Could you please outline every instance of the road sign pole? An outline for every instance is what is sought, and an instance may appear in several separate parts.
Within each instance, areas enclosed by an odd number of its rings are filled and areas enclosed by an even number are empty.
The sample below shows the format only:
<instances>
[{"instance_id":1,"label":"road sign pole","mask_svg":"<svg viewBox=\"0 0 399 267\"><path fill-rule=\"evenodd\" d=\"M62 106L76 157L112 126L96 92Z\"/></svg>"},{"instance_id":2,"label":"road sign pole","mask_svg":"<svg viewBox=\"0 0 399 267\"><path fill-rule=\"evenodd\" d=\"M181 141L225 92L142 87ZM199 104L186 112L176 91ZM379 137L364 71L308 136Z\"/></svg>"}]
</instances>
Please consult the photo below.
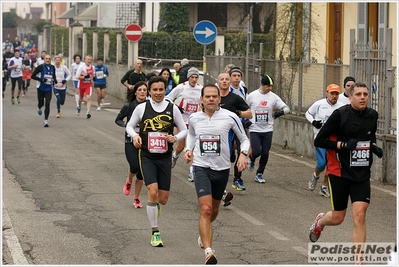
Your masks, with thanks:
<instances>
[{"instance_id":1,"label":"road sign pole","mask_svg":"<svg viewBox=\"0 0 399 267\"><path fill-rule=\"evenodd\" d=\"M203 68L204 78L205 78L204 82L206 81L206 77L205 79L206 75L206 45L204 45L203 52Z\"/></svg>"}]
</instances>

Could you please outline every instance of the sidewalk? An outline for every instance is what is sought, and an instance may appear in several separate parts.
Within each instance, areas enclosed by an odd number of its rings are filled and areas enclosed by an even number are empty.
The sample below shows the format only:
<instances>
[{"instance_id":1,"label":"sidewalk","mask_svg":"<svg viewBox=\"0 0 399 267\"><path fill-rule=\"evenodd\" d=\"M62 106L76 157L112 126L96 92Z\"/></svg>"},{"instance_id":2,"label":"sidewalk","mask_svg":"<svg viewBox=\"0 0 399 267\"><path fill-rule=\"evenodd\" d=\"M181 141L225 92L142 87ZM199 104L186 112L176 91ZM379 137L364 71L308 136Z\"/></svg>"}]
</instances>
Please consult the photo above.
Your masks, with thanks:
<instances>
[{"instance_id":1,"label":"sidewalk","mask_svg":"<svg viewBox=\"0 0 399 267\"><path fill-rule=\"evenodd\" d=\"M107 94L107 91L104 100L104 105L100 106L103 108L114 109L121 109L122 107L126 102L111 95ZM67 95L73 97L75 96L75 90L72 81L68 81L67 86ZM91 100L92 98L92 105L93 109L91 110L95 110L94 107L96 108L98 107L97 100L97 92L93 87L92 95ZM85 98L83 101L85 102Z\"/></svg>"}]
</instances>

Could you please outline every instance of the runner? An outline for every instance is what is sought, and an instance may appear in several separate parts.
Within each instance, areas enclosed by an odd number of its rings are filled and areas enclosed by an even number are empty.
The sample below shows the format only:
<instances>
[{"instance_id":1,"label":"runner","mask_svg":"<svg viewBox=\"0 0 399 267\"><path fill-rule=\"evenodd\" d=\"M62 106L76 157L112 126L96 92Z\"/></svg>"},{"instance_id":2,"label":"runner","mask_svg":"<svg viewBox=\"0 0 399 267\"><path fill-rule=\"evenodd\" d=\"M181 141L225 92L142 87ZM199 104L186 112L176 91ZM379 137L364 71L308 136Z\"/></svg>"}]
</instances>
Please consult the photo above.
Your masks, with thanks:
<instances>
[{"instance_id":1,"label":"runner","mask_svg":"<svg viewBox=\"0 0 399 267\"><path fill-rule=\"evenodd\" d=\"M244 171L248 165L247 158L250 144L241 122L237 115L225 109L219 107L221 99L219 89L214 85L207 85L202 89L201 98L201 102L203 106L203 112L198 112L191 115L189 119L189 133L187 137L187 144L184 157L187 164L193 162L194 170L194 182L200 208L199 229L200 235L198 239L198 243L200 247L205 249L205 264L216 264L217 262L212 245L212 223L217 217L221 200L228 181L230 169L230 150L229 131L233 130L241 142L241 152L237 164L239 171Z\"/></svg>"},{"instance_id":2,"label":"runner","mask_svg":"<svg viewBox=\"0 0 399 267\"><path fill-rule=\"evenodd\" d=\"M62 65L62 58L59 56L55 56L54 58L56 74L56 79L54 82L54 90L53 88L55 98L56 98L57 109L57 113L56 118L60 118L61 114L60 109L61 109L61 105L64 105L66 96L66 89L67 85L66 84L71 78L71 74L67 67L64 65Z\"/></svg>"},{"instance_id":3,"label":"runner","mask_svg":"<svg viewBox=\"0 0 399 267\"><path fill-rule=\"evenodd\" d=\"M85 63L81 62L81 56L77 54L75 54L73 58L74 59L74 63L71 64L70 69L70 73L72 73L73 77L72 77L75 90L75 94L76 110L77 115L79 115L80 111L79 106L79 88L78 83L79 85L79 79L76 75L78 69L80 65L84 64Z\"/></svg>"},{"instance_id":4,"label":"runner","mask_svg":"<svg viewBox=\"0 0 399 267\"><path fill-rule=\"evenodd\" d=\"M103 57L99 56L97 60L97 64L95 67L95 77L93 78L94 82L94 86L96 90L97 94L97 111L101 111L101 103L103 103L105 97L107 84L106 85L107 81L106 79L109 75L108 67L107 66L103 64Z\"/></svg>"},{"instance_id":5,"label":"runner","mask_svg":"<svg viewBox=\"0 0 399 267\"><path fill-rule=\"evenodd\" d=\"M20 98L22 87L22 63L23 59L20 57L20 53L18 49L14 50L14 57L13 57L9 60L8 67L11 79L11 96L12 94L11 101L12 105L16 104L15 103L15 100L14 95L16 83L18 84L17 103L20 104Z\"/></svg>"},{"instance_id":6,"label":"runner","mask_svg":"<svg viewBox=\"0 0 399 267\"><path fill-rule=\"evenodd\" d=\"M92 60L92 56L90 55L86 55L85 58L85 63L80 65L78 69L77 68L76 76L78 77L79 81L79 105L77 109L77 115L81 114L80 113L81 108L81 104L85 95L86 95L87 119L91 119L91 115L90 111L91 107L92 84L92 78L95 77L95 70L93 65L91 64Z\"/></svg>"},{"instance_id":7,"label":"runner","mask_svg":"<svg viewBox=\"0 0 399 267\"><path fill-rule=\"evenodd\" d=\"M249 163L248 171L254 171L255 161L260 155L259 163L255 177L255 182L261 183L265 183L265 179L262 177L267 164L269 156L269 152L272 144L273 129L274 119L275 119L290 112L289 107L275 93L271 92L274 84L272 77L266 74L262 79L260 88L250 93L247 98L247 102L251 109L253 116L249 123L250 141L252 150L248 157ZM278 110L273 113L273 109L277 108Z\"/></svg>"},{"instance_id":8,"label":"runner","mask_svg":"<svg viewBox=\"0 0 399 267\"><path fill-rule=\"evenodd\" d=\"M351 104L343 106L333 112L316 137L314 144L317 147L327 148L327 172L330 188L330 199L332 210L326 213L318 213L310 228L309 235L310 242L316 242L319 238L325 226L329 226L340 225L344 220L347 208L349 196L350 196L352 205L353 231L352 238L352 242L356 244L363 244L366 240L366 212L370 202L370 184L371 168L373 161L372 153L376 154L380 159L383 155L383 150L376 145L376 136L378 113L373 109L367 107L369 100L369 90L365 84L361 83L356 83L351 86L349 93L349 97ZM355 264L363 263L359 258L360 254L356 254Z\"/></svg>"},{"instance_id":9,"label":"runner","mask_svg":"<svg viewBox=\"0 0 399 267\"><path fill-rule=\"evenodd\" d=\"M132 137L125 132L125 155L127 160L129 164L128 175L123 191L125 195L130 195L131 189L132 184L134 176L136 176L135 187L135 192L133 200L133 204L135 208L142 208L142 204L140 201L139 197L143 183L143 177L139 169L138 150L132 143ZM147 86L145 82L141 81L136 83L133 90L129 90L128 96L128 103L125 104L120 111L115 120L115 123L120 126L126 128L126 124L123 119L127 118L126 122L129 121L134 110L138 105L146 100L147 96ZM139 124L136 128L136 131L139 132Z\"/></svg>"},{"instance_id":10,"label":"runner","mask_svg":"<svg viewBox=\"0 0 399 267\"><path fill-rule=\"evenodd\" d=\"M168 202L171 179L171 158L173 147L173 143L185 138L187 134L187 129L181 114L177 106L165 100L166 88L166 82L164 78L160 77L154 77L149 80L148 84L149 92L151 99L143 104L136 107L127 125L126 130L129 135L133 137L133 143L136 148L140 148L139 152L140 170L143 176L145 184L147 188L147 213L152 230L152 234L151 245L155 247L162 247L163 245L158 227L158 218L160 215L160 204L164 205ZM174 125L176 125L179 131L177 135L173 135ZM140 122L140 132L136 132L135 127Z\"/></svg>"},{"instance_id":11,"label":"runner","mask_svg":"<svg viewBox=\"0 0 399 267\"><path fill-rule=\"evenodd\" d=\"M45 111L44 109L45 116L43 126L49 128L48 119L50 112L50 104L52 96L52 91L54 82L56 79L56 71L54 65L51 64L51 55L45 55L44 59L45 63L40 65L35 68L32 74L31 78L39 82L39 87L37 88L38 106L38 115L41 116L42 112L41 108L45 105Z\"/></svg>"}]
</instances>

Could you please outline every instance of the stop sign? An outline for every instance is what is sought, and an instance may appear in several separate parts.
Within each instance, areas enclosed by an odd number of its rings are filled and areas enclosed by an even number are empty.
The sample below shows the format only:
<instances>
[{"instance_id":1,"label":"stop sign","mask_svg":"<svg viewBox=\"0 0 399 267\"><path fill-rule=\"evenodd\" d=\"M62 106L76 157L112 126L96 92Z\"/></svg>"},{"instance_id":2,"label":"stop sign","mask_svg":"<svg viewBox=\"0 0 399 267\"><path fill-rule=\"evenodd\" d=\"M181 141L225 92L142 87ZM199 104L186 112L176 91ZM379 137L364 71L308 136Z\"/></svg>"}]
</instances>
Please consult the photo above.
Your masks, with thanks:
<instances>
[{"instance_id":1,"label":"stop sign","mask_svg":"<svg viewBox=\"0 0 399 267\"><path fill-rule=\"evenodd\" d=\"M128 40L132 42L136 42L140 40L142 36L142 31L141 27L137 24L129 24L125 29L125 36Z\"/></svg>"}]
</instances>

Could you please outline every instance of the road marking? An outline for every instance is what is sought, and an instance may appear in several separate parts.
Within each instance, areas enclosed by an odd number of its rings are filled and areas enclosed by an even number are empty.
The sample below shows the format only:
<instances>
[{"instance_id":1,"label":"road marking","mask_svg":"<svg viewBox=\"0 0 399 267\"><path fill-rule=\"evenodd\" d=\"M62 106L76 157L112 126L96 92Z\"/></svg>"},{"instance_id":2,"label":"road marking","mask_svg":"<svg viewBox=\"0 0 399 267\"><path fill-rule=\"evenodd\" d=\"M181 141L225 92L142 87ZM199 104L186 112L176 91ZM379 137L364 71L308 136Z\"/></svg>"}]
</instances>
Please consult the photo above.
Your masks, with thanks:
<instances>
[{"instance_id":1,"label":"road marking","mask_svg":"<svg viewBox=\"0 0 399 267\"><path fill-rule=\"evenodd\" d=\"M275 238L279 240L289 240L289 238L288 238L276 231L269 231L267 232Z\"/></svg>"},{"instance_id":2,"label":"road marking","mask_svg":"<svg viewBox=\"0 0 399 267\"><path fill-rule=\"evenodd\" d=\"M308 250L300 246L293 246L292 248L298 252L306 256L307 258L308 254Z\"/></svg>"},{"instance_id":3,"label":"road marking","mask_svg":"<svg viewBox=\"0 0 399 267\"><path fill-rule=\"evenodd\" d=\"M314 168L315 165L313 165L307 162L296 159L292 157L280 154L270 151L269 153L273 154L280 157L290 160L294 162L300 163L304 165L309 167ZM372 185L371 184L371 188L387 193L395 197L397 196L397 193L393 191L386 189L383 188L378 186Z\"/></svg>"},{"instance_id":4,"label":"road marking","mask_svg":"<svg viewBox=\"0 0 399 267\"><path fill-rule=\"evenodd\" d=\"M3 226L7 225L9 228L5 230L3 230L3 234L5 241L6 239L8 249L10 250L11 256L13 260L13 264L18 265L29 265L29 263L24 255L24 253L20 245L18 238L12 228L12 224L3 202L3 216L2 214L3 222Z\"/></svg>"},{"instance_id":5,"label":"road marking","mask_svg":"<svg viewBox=\"0 0 399 267\"><path fill-rule=\"evenodd\" d=\"M265 224L251 216L247 213L239 209L232 205L230 205L229 208L230 210L234 211L234 212L250 222L255 225L262 226Z\"/></svg>"}]
</instances>

